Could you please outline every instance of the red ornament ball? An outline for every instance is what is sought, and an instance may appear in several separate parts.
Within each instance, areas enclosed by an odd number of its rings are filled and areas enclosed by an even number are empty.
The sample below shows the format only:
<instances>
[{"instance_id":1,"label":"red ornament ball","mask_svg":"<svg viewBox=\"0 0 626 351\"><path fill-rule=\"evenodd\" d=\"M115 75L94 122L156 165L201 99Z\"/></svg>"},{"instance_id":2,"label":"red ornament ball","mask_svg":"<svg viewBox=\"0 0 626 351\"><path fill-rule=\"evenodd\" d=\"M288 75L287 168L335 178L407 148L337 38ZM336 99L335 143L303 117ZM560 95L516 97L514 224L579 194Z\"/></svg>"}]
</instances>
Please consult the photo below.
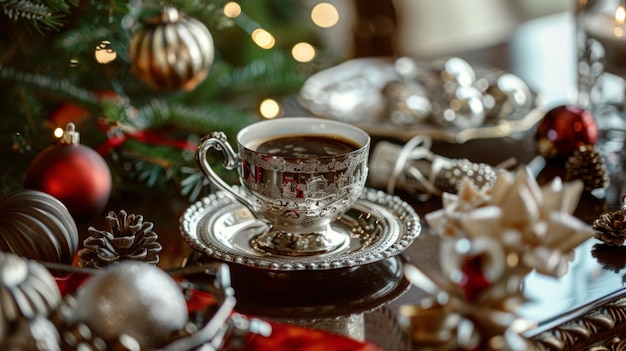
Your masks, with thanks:
<instances>
[{"instance_id":1,"label":"red ornament ball","mask_svg":"<svg viewBox=\"0 0 626 351\"><path fill-rule=\"evenodd\" d=\"M572 105L562 105L551 109L545 115L543 119L537 127L535 141L536 139L537 152L546 159L564 159L570 156L582 145L593 145L597 143L599 132L595 119L591 112L583 108Z\"/></svg>"},{"instance_id":2,"label":"red ornament ball","mask_svg":"<svg viewBox=\"0 0 626 351\"><path fill-rule=\"evenodd\" d=\"M103 211L109 199L112 187L112 177L108 166L102 157L94 150L78 143L72 127L68 129L64 138L65 142L48 147L35 157L26 173L24 184L25 188L37 190L47 193L55 197L65 205L76 222L82 222L92 219Z\"/></svg>"}]
</instances>

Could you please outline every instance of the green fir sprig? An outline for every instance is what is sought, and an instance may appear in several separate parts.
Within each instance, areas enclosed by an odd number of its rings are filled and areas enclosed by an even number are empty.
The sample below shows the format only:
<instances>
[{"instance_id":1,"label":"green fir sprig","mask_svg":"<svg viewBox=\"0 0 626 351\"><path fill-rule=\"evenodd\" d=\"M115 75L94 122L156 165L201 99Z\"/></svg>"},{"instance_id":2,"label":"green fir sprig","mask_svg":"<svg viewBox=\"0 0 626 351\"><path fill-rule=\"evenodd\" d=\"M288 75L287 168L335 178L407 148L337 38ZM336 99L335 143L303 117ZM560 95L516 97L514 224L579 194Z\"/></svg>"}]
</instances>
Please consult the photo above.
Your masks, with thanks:
<instances>
[{"instance_id":1,"label":"green fir sprig","mask_svg":"<svg viewBox=\"0 0 626 351\"><path fill-rule=\"evenodd\" d=\"M8 19L0 22L0 101L3 105L3 118L0 124L0 146L8 156L0 167L1 195L19 188L27 168L36 155L57 141L52 134L54 128L63 127L58 119L73 121L81 135L81 143L102 152L112 172L116 191L129 190L136 186L176 191L193 199L207 192L206 180L196 164L192 150L165 143L149 143L136 136L141 132L159 134L164 140L191 145L210 132L218 130L225 132L232 142L241 128L260 119L257 109L260 102L267 98L281 99L294 94L317 67L318 63L303 64L295 62L289 53L295 39L316 42L315 33L303 24L302 4L297 0L239 1L245 13L235 20L225 16L221 10L226 0L169 0L169 4L202 22L208 27L214 39L216 56L207 78L191 92L161 92L150 89L133 75L127 46L136 30L142 27L143 20L158 13L163 1L141 1L141 8L126 0L92 1L83 5L79 0L0 1L0 9ZM261 49L251 40L249 30L254 26L264 26L277 37L277 46L270 50ZM94 57L95 48L105 42L118 55L110 64L99 64ZM231 182L236 180L236 172L226 172L217 165L218 172ZM122 137L124 142L110 143L115 137ZM29 7L40 12L26 13Z\"/></svg>"},{"instance_id":2,"label":"green fir sprig","mask_svg":"<svg viewBox=\"0 0 626 351\"><path fill-rule=\"evenodd\" d=\"M15 22L26 21L30 23L41 35L46 31L58 31L64 24L72 6L76 6L79 0L71 0L67 1L59 0L43 0L39 1L21 0L5 0L0 2L0 7L4 15Z\"/></svg>"}]
</instances>

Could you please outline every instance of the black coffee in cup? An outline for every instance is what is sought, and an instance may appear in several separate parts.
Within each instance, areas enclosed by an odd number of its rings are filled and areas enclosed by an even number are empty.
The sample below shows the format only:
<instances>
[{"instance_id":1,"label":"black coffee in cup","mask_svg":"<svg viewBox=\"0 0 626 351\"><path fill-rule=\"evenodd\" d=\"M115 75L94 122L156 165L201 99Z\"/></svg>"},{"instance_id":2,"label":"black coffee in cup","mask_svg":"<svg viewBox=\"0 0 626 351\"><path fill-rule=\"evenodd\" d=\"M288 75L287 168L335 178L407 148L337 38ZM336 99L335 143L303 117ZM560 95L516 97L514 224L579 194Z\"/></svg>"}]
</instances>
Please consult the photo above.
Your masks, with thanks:
<instances>
[{"instance_id":1,"label":"black coffee in cup","mask_svg":"<svg viewBox=\"0 0 626 351\"><path fill-rule=\"evenodd\" d=\"M315 135L291 135L287 136L283 136L263 142L255 150L261 153L282 157L290 157L301 158L327 156L333 156L345 154L351 152L360 148L360 146L354 142L339 136L334 137Z\"/></svg>"}]
</instances>

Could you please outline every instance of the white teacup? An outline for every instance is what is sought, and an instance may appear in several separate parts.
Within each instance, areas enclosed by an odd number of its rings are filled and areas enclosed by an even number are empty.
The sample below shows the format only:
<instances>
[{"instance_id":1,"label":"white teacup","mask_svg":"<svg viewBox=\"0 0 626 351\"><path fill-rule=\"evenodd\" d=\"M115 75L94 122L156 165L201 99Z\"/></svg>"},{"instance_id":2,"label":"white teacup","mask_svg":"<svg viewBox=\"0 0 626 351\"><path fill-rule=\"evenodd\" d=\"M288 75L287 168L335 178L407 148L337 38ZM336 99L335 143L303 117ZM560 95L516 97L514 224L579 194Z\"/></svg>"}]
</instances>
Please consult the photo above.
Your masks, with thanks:
<instances>
[{"instance_id":1,"label":"white teacup","mask_svg":"<svg viewBox=\"0 0 626 351\"><path fill-rule=\"evenodd\" d=\"M214 186L233 197L251 210L255 216L269 224L267 231L253 239L252 247L276 254L294 256L314 255L332 252L348 245L350 235L333 230L331 223L352 206L362 192L368 174L369 135L358 127L332 120L309 117L288 117L258 122L243 128L237 135L238 154L234 152L224 133L214 132L204 137L198 147L196 158L203 172ZM225 169L237 169L244 194L235 191L215 173L205 155L212 148L223 152Z\"/></svg>"}]
</instances>

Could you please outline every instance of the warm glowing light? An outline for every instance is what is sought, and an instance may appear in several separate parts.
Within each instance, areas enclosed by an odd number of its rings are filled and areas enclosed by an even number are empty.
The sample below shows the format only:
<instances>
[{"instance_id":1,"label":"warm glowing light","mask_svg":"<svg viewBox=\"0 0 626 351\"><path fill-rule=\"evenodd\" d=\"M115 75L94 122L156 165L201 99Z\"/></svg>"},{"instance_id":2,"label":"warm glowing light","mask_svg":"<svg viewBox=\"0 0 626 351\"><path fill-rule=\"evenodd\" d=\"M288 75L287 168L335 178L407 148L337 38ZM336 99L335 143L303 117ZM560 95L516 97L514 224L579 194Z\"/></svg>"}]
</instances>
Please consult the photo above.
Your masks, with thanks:
<instances>
[{"instance_id":1,"label":"warm glowing light","mask_svg":"<svg viewBox=\"0 0 626 351\"><path fill-rule=\"evenodd\" d=\"M64 131L63 129L59 127L60 128L56 128L53 133L56 138L60 138L64 135Z\"/></svg>"},{"instance_id":2,"label":"warm glowing light","mask_svg":"<svg viewBox=\"0 0 626 351\"><path fill-rule=\"evenodd\" d=\"M102 64L107 64L113 61L117 58L117 54L111 47L111 43L108 41L102 41L97 47L96 45L95 54L96 61Z\"/></svg>"},{"instance_id":3,"label":"warm glowing light","mask_svg":"<svg viewBox=\"0 0 626 351\"><path fill-rule=\"evenodd\" d=\"M623 37L624 35L624 29L623 27L625 23L626 17L626 9L622 6L618 6L615 13L615 22L614 33L616 37Z\"/></svg>"},{"instance_id":4,"label":"warm glowing light","mask_svg":"<svg viewBox=\"0 0 626 351\"><path fill-rule=\"evenodd\" d=\"M616 10L615 15L615 20L617 25L622 25L625 23L626 17L626 10L623 6L619 6Z\"/></svg>"},{"instance_id":5,"label":"warm glowing light","mask_svg":"<svg viewBox=\"0 0 626 351\"><path fill-rule=\"evenodd\" d=\"M70 67L77 67L79 64L79 60L76 58L71 58L70 61Z\"/></svg>"},{"instance_id":6,"label":"warm glowing light","mask_svg":"<svg viewBox=\"0 0 626 351\"><path fill-rule=\"evenodd\" d=\"M223 10L225 15L230 18L234 18L238 17L241 13L241 8L239 4L235 2L229 2L224 5Z\"/></svg>"},{"instance_id":7,"label":"warm glowing light","mask_svg":"<svg viewBox=\"0 0 626 351\"><path fill-rule=\"evenodd\" d=\"M328 28L334 26L339 20L339 14L336 8L331 4L322 2L318 4L312 9L311 14L311 18L314 23L318 26L324 28Z\"/></svg>"},{"instance_id":8,"label":"warm glowing light","mask_svg":"<svg viewBox=\"0 0 626 351\"><path fill-rule=\"evenodd\" d=\"M509 253L506 257L506 262L509 267L517 267L517 266L519 262L519 256L515 253Z\"/></svg>"},{"instance_id":9,"label":"warm glowing light","mask_svg":"<svg viewBox=\"0 0 626 351\"><path fill-rule=\"evenodd\" d=\"M307 62L312 61L316 54L315 48L311 44L304 42L300 42L293 46L291 53L293 57L296 61L303 62Z\"/></svg>"},{"instance_id":10,"label":"warm glowing light","mask_svg":"<svg viewBox=\"0 0 626 351\"><path fill-rule=\"evenodd\" d=\"M275 44L275 40L273 36L268 32L261 28L257 28L259 29L255 29L252 33L252 40L260 47L264 49L271 49Z\"/></svg>"},{"instance_id":11,"label":"warm glowing light","mask_svg":"<svg viewBox=\"0 0 626 351\"><path fill-rule=\"evenodd\" d=\"M261 102L259 110L260 110L260 114L265 118L270 119L274 118L280 115L281 111L281 108L277 101L276 101L272 99L266 99Z\"/></svg>"}]
</instances>

